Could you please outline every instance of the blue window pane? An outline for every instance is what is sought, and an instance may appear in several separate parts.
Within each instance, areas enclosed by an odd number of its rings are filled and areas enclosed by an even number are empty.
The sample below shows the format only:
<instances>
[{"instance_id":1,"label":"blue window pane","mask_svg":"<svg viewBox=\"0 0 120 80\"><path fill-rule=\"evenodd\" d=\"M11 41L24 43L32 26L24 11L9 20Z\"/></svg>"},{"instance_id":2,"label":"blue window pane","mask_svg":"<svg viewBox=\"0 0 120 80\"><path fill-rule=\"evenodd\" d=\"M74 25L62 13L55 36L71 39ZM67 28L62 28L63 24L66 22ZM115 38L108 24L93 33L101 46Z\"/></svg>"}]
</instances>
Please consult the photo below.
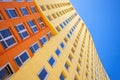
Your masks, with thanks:
<instances>
[{"instance_id":1,"label":"blue window pane","mask_svg":"<svg viewBox=\"0 0 120 80\"><path fill-rule=\"evenodd\" d=\"M46 76L47 78L48 73L45 69L44 67L42 70L38 75L38 76L40 79L41 80L45 80Z\"/></svg>"},{"instance_id":2,"label":"blue window pane","mask_svg":"<svg viewBox=\"0 0 120 80\"><path fill-rule=\"evenodd\" d=\"M67 34L67 37L70 38L70 36L71 35Z\"/></svg>"},{"instance_id":3,"label":"blue window pane","mask_svg":"<svg viewBox=\"0 0 120 80\"><path fill-rule=\"evenodd\" d=\"M39 45L37 43L33 46L36 51L39 49Z\"/></svg>"},{"instance_id":4,"label":"blue window pane","mask_svg":"<svg viewBox=\"0 0 120 80\"><path fill-rule=\"evenodd\" d=\"M26 8L21 8L21 11L23 15L28 15L28 12Z\"/></svg>"},{"instance_id":5,"label":"blue window pane","mask_svg":"<svg viewBox=\"0 0 120 80\"><path fill-rule=\"evenodd\" d=\"M60 26L61 28L65 28L64 27L61 23Z\"/></svg>"},{"instance_id":6,"label":"blue window pane","mask_svg":"<svg viewBox=\"0 0 120 80\"><path fill-rule=\"evenodd\" d=\"M72 34L72 32L70 31L71 36Z\"/></svg>"},{"instance_id":7,"label":"blue window pane","mask_svg":"<svg viewBox=\"0 0 120 80\"><path fill-rule=\"evenodd\" d=\"M1 31L0 32L3 37L4 38L9 37L11 34L9 30L10 29L5 29Z\"/></svg>"},{"instance_id":8,"label":"blue window pane","mask_svg":"<svg viewBox=\"0 0 120 80\"><path fill-rule=\"evenodd\" d=\"M25 31L26 32L22 32L22 33L21 36L22 34L22 39L26 38L28 35L29 34Z\"/></svg>"},{"instance_id":9,"label":"blue window pane","mask_svg":"<svg viewBox=\"0 0 120 80\"><path fill-rule=\"evenodd\" d=\"M66 26L66 24L67 23L63 22L64 26Z\"/></svg>"},{"instance_id":10,"label":"blue window pane","mask_svg":"<svg viewBox=\"0 0 120 80\"><path fill-rule=\"evenodd\" d=\"M20 25L16 27L18 32L19 31L20 31L25 29L22 23L21 25Z\"/></svg>"},{"instance_id":11,"label":"blue window pane","mask_svg":"<svg viewBox=\"0 0 120 80\"><path fill-rule=\"evenodd\" d=\"M18 17L17 16L17 14L14 9L10 9L12 10L6 10L7 13L10 18Z\"/></svg>"},{"instance_id":12,"label":"blue window pane","mask_svg":"<svg viewBox=\"0 0 120 80\"><path fill-rule=\"evenodd\" d=\"M46 37L45 37L40 40L43 46L47 41Z\"/></svg>"},{"instance_id":13,"label":"blue window pane","mask_svg":"<svg viewBox=\"0 0 120 80\"><path fill-rule=\"evenodd\" d=\"M4 80L2 79L7 75L7 71L4 67L0 72L0 80Z\"/></svg>"},{"instance_id":14,"label":"blue window pane","mask_svg":"<svg viewBox=\"0 0 120 80\"><path fill-rule=\"evenodd\" d=\"M55 62L55 60L52 56L48 61L51 66L53 66Z\"/></svg>"},{"instance_id":15,"label":"blue window pane","mask_svg":"<svg viewBox=\"0 0 120 80\"><path fill-rule=\"evenodd\" d=\"M69 67L67 63L66 62L65 67L67 69L67 71Z\"/></svg>"},{"instance_id":16,"label":"blue window pane","mask_svg":"<svg viewBox=\"0 0 120 80\"><path fill-rule=\"evenodd\" d=\"M33 30L31 31L36 32L37 30L37 28L35 27L31 29Z\"/></svg>"},{"instance_id":17,"label":"blue window pane","mask_svg":"<svg viewBox=\"0 0 120 80\"><path fill-rule=\"evenodd\" d=\"M59 80L65 80L65 78L63 74L61 74L59 78L61 79Z\"/></svg>"},{"instance_id":18,"label":"blue window pane","mask_svg":"<svg viewBox=\"0 0 120 80\"><path fill-rule=\"evenodd\" d=\"M31 49L32 53L35 53L35 49L34 51L33 47L30 47L30 51Z\"/></svg>"},{"instance_id":19,"label":"blue window pane","mask_svg":"<svg viewBox=\"0 0 120 80\"><path fill-rule=\"evenodd\" d=\"M12 38L8 39L7 38L6 42L8 45L9 46L15 43L15 40Z\"/></svg>"},{"instance_id":20,"label":"blue window pane","mask_svg":"<svg viewBox=\"0 0 120 80\"><path fill-rule=\"evenodd\" d=\"M16 60L15 61L19 67L22 66L22 63L18 57L14 59Z\"/></svg>"},{"instance_id":21,"label":"blue window pane","mask_svg":"<svg viewBox=\"0 0 120 80\"><path fill-rule=\"evenodd\" d=\"M61 48L64 48L65 46L63 42L60 43Z\"/></svg>"},{"instance_id":22,"label":"blue window pane","mask_svg":"<svg viewBox=\"0 0 120 80\"><path fill-rule=\"evenodd\" d=\"M20 59L22 60L23 64L29 57L25 51L21 56L20 54Z\"/></svg>"},{"instance_id":23,"label":"blue window pane","mask_svg":"<svg viewBox=\"0 0 120 80\"><path fill-rule=\"evenodd\" d=\"M61 53L59 49L56 49L55 53L56 53L58 57Z\"/></svg>"},{"instance_id":24,"label":"blue window pane","mask_svg":"<svg viewBox=\"0 0 120 80\"><path fill-rule=\"evenodd\" d=\"M32 20L27 23L31 26L34 26L35 25Z\"/></svg>"},{"instance_id":25,"label":"blue window pane","mask_svg":"<svg viewBox=\"0 0 120 80\"><path fill-rule=\"evenodd\" d=\"M1 42L3 47L4 47L4 49L8 48L4 41Z\"/></svg>"}]
</instances>

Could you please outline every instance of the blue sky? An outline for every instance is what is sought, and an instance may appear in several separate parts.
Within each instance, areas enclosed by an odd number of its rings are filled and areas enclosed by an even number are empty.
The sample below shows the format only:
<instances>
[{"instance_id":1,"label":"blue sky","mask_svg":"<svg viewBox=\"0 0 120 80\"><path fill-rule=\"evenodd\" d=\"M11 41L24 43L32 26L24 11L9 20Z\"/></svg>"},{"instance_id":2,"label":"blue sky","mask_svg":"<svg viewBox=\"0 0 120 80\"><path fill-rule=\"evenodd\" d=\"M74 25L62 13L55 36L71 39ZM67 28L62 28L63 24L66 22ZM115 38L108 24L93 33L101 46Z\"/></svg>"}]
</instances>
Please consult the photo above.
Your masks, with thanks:
<instances>
[{"instance_id":1,"label":"blue sky","mask_svg":"<svg viewBox=\"0 0 120 80\"><path fill-rule=\"evenodd\" d=\"M86 24L91 34L95 44L97 51L102 62L104 67L106 70L111 80L120 80L120 0L70 0L73 5Z\"/></svg>"}]
</instances>

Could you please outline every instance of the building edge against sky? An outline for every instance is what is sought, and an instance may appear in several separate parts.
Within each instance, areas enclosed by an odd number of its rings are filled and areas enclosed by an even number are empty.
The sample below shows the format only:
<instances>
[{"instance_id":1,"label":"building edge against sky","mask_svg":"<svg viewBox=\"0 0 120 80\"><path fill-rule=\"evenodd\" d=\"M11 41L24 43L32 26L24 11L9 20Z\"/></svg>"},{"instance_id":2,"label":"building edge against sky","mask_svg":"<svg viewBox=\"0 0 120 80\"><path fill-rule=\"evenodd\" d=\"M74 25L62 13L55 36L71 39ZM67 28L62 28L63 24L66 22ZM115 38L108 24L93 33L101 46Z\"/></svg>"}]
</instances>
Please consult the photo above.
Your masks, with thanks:
<instances>
[{"instance_id":1,"label":"building edge against sky","mask_svg":"<svg viewBox=\"0 0 120 80\"><path fill-rule=\"evenodd\" d=\"M70 0L52 0L51 2L47 0L41 1L43 0L35 0L35 2L30 0L22 1L24 0L7 1L3 0L3 3L1 0L0 5L0 18L0 43L1 41L0 48L0 79L2 80L6 79L15 80L57 80L65 80L63 79L70 80L110 80L107 74L102 65L94 45L94 43L90 34L86 26L69 1Z\"/></svg>"}]
</instances>

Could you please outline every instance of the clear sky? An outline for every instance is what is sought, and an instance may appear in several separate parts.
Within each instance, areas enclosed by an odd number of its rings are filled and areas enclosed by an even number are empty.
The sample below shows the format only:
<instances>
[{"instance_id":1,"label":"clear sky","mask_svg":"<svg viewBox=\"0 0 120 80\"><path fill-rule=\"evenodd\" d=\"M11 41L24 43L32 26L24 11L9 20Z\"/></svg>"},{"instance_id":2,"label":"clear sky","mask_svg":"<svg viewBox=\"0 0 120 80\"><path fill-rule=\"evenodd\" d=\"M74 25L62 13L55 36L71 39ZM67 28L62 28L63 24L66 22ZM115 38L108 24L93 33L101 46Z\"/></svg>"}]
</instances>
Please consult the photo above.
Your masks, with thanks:
<instances>
[{"instance_id":1,"label":"clear sky","mask_svg":"<svg viewBox=\"0 0 120 80\"><path fill-rule=\"evenodd\" d=\"M91 34L95 44L97 51L102 62L104 67L106 70L111 80L120 80L120 0L70 0L73 5L86 24Z\"/></svg>"}]
</instances>

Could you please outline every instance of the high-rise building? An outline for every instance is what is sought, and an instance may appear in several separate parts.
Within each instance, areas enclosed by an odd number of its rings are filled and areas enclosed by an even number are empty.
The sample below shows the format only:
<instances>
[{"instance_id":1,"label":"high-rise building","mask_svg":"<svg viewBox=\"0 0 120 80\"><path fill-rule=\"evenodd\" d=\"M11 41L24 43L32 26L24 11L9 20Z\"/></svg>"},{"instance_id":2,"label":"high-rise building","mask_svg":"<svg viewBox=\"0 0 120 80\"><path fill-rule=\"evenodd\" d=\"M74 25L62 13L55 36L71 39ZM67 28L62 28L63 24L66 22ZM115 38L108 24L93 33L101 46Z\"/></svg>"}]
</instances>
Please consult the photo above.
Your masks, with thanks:
<instances>
[{"instance_id":1,"label":"high-rise building","mask_svg":"<svg viewBox=\"0 0 120 80\"><path fill-rule=\"evenodd\" d=\"M51 1L45 0L34 0L36 1L28 0L1 0L0 3L0 80L110 80L106 72L103 67L96 50L95 47L94 43L90 34L85 24L78 14L77 13L71 4L69 0L49 0Z\"/></svg>"}]
</instances>

